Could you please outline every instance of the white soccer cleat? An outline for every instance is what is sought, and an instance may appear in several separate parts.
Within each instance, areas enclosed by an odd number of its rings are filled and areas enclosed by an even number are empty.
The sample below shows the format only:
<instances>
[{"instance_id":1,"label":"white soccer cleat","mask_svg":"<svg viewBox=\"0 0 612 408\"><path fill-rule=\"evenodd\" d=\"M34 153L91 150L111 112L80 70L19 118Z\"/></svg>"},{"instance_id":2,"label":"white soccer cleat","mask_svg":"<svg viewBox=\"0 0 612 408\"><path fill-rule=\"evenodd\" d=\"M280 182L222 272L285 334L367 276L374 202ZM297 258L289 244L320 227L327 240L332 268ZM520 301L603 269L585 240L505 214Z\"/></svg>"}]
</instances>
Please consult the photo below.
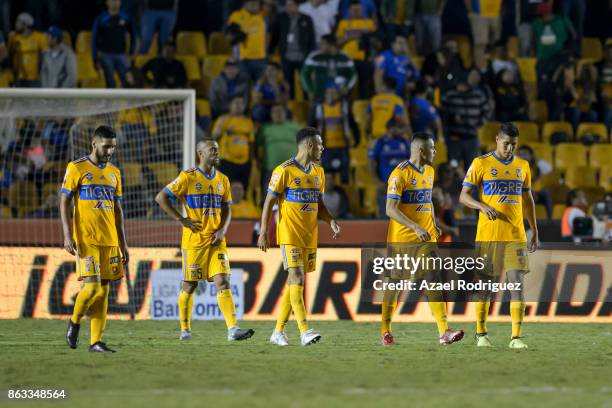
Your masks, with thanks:
<instances>
[{"instance_id":1,"label":"white soccer cleat","mask_svg":"<svg viewBox=\"0 0 612 408\"><path fill-rule=\"evenodd\" d=\"M182 341L188 341L192 339L192 332L189 330L181 330L179 338Z\"/></svg>"},{"instance_id":2,"label":"white soccer cleat","mask_svg":"<svg viewBox=\"0 0 612 408\"><path fill-rule=\"evenodd\" d=\"M509 348L514 349L526 349L529 347L519 338L513 338L509 344Z\"/></svg>"},{"instance_id":3,"label":"white soccer cleat","mask_svg":"<svg viewBox=\"0 0 612 408\"><path fill-rule=\"evenodd\" d=\"M483 335L478 335L476 336L477 342L477 347L492 347L492 343L490 341L488 337L489 336L485 334Z\"/></svg>"},{"instance_id":4,"label":"white soccer cleat","mask_svg":"<svg viewBox=\"0 0 612 408\"><path fill-rule=\"evenodd\" d=\"M308 329L308 330L302 333L301 336L301 342L302 346L305 346L314 344L318 343L321 339L321 335L320 334L315 332L314 329Z\"/></svg>"},{"instance_id":5,"label":"white soccer cleat","mask_svg":"<svg viewBox=\"0 0 612 408\"><path fill-rule=\"evenodd\" d=\"M284 331L276 330L274 330L270 338L270 343L275 345L282 346L288 346L288 338Z\"/></svg>"}]
</instances>

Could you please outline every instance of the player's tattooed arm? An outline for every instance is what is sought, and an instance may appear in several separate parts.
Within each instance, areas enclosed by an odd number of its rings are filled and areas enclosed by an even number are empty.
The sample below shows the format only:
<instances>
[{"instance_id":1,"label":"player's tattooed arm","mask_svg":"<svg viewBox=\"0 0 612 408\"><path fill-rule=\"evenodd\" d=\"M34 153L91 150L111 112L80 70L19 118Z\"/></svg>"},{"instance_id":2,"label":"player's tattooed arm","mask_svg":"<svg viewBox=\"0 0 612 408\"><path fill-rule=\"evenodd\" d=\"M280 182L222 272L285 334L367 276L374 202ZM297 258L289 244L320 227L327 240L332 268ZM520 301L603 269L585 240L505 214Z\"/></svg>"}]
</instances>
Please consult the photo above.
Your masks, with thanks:
<instances>
[{"instance_id":1,"label":"player's tattooed arm","mask_svg":"<svg viewBox=\"0 0 612 408\"><path fill-rule=\"evenodd\" d=\"M71 204L72 198L70 195L60 194L60 215L61 219L64 238L64 249L71 254L75 255L77 251L76 243L73 237L72 230Z\"/></svg>"},{"instance_id":2,"label":"player's tattooed arm","mask_svg":"<svg viewBox=\"0 0 612 408\"><path fill-rule=\"evenodd\" d=\"M472 193L472 187L464 185L461 191L459 199L460 203L468 207L482 212L491 220L495 220L497 217L497 211L493 208L473 198Z\"/></svg>"},{"instance_id":3,"label":"player's tattooed arm","mask_svg":"<svg viewBox=\"0 0 612 408\"><path fill-rule=\"evenodd\" d=\"M404 214L399 208L400 200L394 198L388 197L386 203L386 215L397 222L406 227L413 230L417 235L422 242L430 241L431 237L428 231L419 225Z\"/></svg>"},{"instance_id":4,"label":"player's tattooed arm","mask_svg":"<svg viewBox=\"0 0 612 408\"><path fill-rule=\"evenodd\" d=\"M260 225L260 230L257 244L258 248L265 252L269 248L268 235L268 230L269 220L272 213L272 209L275 202L276 202L277 198L274 194L268 192L265 199L263 207L261 220Z\"/></svg>"}]
</instances>

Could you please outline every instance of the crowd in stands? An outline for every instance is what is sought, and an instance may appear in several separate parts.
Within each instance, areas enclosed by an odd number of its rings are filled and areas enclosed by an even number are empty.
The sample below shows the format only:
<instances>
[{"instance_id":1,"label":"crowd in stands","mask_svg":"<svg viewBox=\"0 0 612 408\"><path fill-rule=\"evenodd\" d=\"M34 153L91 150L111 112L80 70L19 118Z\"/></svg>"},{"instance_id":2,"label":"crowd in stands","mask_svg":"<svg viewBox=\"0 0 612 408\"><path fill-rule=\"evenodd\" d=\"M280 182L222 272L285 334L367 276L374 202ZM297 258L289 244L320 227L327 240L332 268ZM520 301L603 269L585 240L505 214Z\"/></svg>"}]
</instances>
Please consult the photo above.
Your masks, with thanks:
<instances>
[{"instance_id":1,"label":"crowd in stands","mask_svg":"<svg viewBox=\"0 0 612 408\"><path fill-rule=\"evenodd\" d=\"M326 149L321 160L329 180L329 205L345 217L384 217L384 193L387 176L396 164L409 157L411 133L429 131L435 136L437 152L434 203L448 239L457 234L454 218L471 217L458 206L459 183L474 157L492 149L498 122L514 121L519 125L522 146L517 153L532 165L539 218L561 218L567 192L580 188L593 204L612 188L610 162L599 158L612 156L609 133L612 126L612 29L602 16L612 16L611 3L602 1L569 0L309 0L202 2L207 13L223 19L207 24L215 30L183 31L177 16L182 7L191 7L188 0L105 0L104 8L91 22L90 29L77 32L60 24L59 2L49 2L53 12L44 14L36 7L15 7L15 24L0 34L0 86L31 87L109 87L194 88L198 94L198 130L219 140L223 157L221 170L229 176L244 207L239 214L254 218L272 168L293 155L295 130L306 124L320 128ZM36 141L27 141L29 154L35 161ZM573 178L584 171L593 173L593 178ZM41 27L40 16L53 25Z\"/></svg>"}]
</instances>

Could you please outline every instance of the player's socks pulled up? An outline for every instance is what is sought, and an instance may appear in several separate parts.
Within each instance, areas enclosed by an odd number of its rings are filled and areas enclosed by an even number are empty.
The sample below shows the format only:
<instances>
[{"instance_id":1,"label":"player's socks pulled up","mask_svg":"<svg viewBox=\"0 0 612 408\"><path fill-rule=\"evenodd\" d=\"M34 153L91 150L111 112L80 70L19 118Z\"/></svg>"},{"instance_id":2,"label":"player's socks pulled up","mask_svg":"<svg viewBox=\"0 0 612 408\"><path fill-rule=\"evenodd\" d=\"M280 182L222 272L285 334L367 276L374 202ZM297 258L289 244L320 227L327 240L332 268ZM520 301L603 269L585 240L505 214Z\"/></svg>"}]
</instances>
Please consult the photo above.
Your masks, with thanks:
<instances>
[{"instance_id":1,"label":"player's socks pulled up","mask_svg":"<svg viewBox=\"0 0 612 408\"><path fill-rule=\"evenodd\" d=\"M510 310L512 325L512 338L519 338L521 335L522 325L524 318L526 305L525 302L519 301L511 301L510 306Z\"/></svg>"},{"instance_id":2,"label":"player's socks pulled up","mask_svg":"<svg viewBox=\"0 0 612 408\"><path fill-rule=\"evenodd\" d=\"M388 291L383 294L383 301L381 307L381 336L388 332L391 332L391 324L393 316L397 307L398 296L398 292L392 292Z\"/></svg>"},{"instance_id":3,"label":"player's socks pulled up","mask_svg":"<svg viewBox=\"0 0 612 408\"><path fill-rule=\"evenodd\" d=\"M90 307L94 300L101 290L101 286L100 282L85 282L83 286L79 292L76 298L72 316L71 321L75 324L79 324L82 318Z\"/></svg>"},{"instance_id":4,"label":"player's socks pulled up","mask_svg":"<svg viewBox=\"0 0 612 408\"><path fill-rule=\"evenodd\" d=\"M291 313L291 309L290 290L288 286L286 286L280 301L280 312L278 316L275 329L283 333Z\"/></svg>"},{"instance_id":5,"label":"player's socks pulled up","mask_svg":"<svg viewBox=\"0 0 612 408\"><path fill-rule=\"evenodd\" d=\"M193 293L188 293L181 289L178 299L179 313L180 324L181 330L191 331L191 317L193 305Z\"/></svg>"},{"instance_id":6,"label":"player's socks pulled up","mask_svg":"<svg viewBox=\"0 0 612 408\"><path fill-rule=\"evenodd\" d=\"M449 328L447 319L446 302L442 301L430 301L428 303L435 320L439 332L439 336L442 337Z\"/></svg>"},{"instance_id":7,"label":"player's socks pulled up","mask_svg":"<svg viewBox=\"0 0 612 408\"><path fill-rule=\"evenodd\" d=\"M476 317L476 333L479 334L487 333L487 328L486 323L488 315L490 305L490 301L475 301Z\"/></svg>"},{"instance_id":8,"label":"player's socks pulled up","mask_svg":"<svg viewBox=\"0 0 612 408\"><path fill-rule=\"evenodd\" d=\"M304 289L304 285L289 285L291 307L295 315L300 333L303 333L310 329L306 319L306 312L303 295Z\"/></svg>"},{"instance_id":9,"label":"player's socks pulled up","mask_svg":"<svg viewBox=\"0 0 612 408\"><path fill-rule=\"evenodd\" d=\"M235 307L234 303L230 289L224 289L217 292L217 299L218 305L223 315L228 329L232 328L237 325L237 321L236 316Z\"/></svg>"},{"instance_id":10,"label":"player's socks pulled up","mask_svg":"<svg viewBox=\"0 0 612 408\"><path fill-rule=\"evenodd\" d=\"M94 299L90 309L90 329L91 333L90 342L92 345L101 341L103 332L106 322L108 299L110 289L110 285L108 283L101 286L100 292L98 294Z\"/></svg>"}]
</instances>

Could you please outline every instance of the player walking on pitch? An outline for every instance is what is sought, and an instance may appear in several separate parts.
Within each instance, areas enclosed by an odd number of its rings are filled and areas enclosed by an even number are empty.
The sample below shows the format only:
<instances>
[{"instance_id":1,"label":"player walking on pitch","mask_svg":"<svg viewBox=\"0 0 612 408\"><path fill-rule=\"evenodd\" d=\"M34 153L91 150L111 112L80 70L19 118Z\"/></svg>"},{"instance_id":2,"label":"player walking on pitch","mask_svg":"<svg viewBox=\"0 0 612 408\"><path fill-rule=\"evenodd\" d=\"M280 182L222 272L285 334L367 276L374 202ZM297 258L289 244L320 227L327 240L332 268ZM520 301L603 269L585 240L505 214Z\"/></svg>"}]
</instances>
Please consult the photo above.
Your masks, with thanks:
<instances>
[{"instance_id":1,"label":"player walking on pitch","mask_svg":"<svg viewBox=\"0 0 612 408\"><path fill-rule=\"evenodd\" d=\"M120 170L109 162L116 148L116 133L111 127L103 125L96 128L93 135L91 154L68 164L65 176L60 191L60 212L64 237L64 247L71 255L76 255L78 280L83 281L83 285L77 296L66 334L66 340L70 348L77 348L81 319L89 309L90 317L90 352L115 352L102 341L102 335L106 324L109 290L109 282L123 278L122 264L127 264L130 258L124 230L123 213L120 200L122 195L121 178ZM71 218L71 203L74 196L74 210Z\"/></svg>"},{"instance_id":2,"label":"player walking on pitch","mask_svg":"<svg viewBox=\"0 0 612 408\"><path fill-rule=\"evenodd\" d=\"M298 150L296 156L276 167L272 174L262 212L261 228L258 240L258 247L265 252L269 246L267 228L274 201L279 200L279 218L277 226L277 242L281 247L284 268L288 273L287 285L281 299L281 309L275 329L270 339L271 344L282 346L288 345L288 339L284 330L292 310L295 315L300 332L302 346L314 344L320 341L321 335L310 328L306 319L306 310L304 302L304 290L305 274L315 270L318 232L318 217L329 224L335 239L340 232L340 228L322 201L325 183L325 175L322 167L315 163L320 161L323 150L323 142L318 129L307 127L297 132L296 139Z\"/></svg>"},{"instance_id":3,"label":"player walking on pitch","mask_svg":"<svg viewBox=\"0 0 612 408\"><path fill-rule=\"evenodd\" d=\"M508 282L522 283L524 274L528 272L527 251L534 252L539 245L534 201L531 192L531 176L528 162L512 154L518 145L519 131L513 123L503 123L496 137L496 150L474 159L466 175L460 197L460 203L479 212L476 240L478 255L487 257L491 266L483 271L488 278L505 273L505 277ZM525 311L525 304L522 291L512 290L511 295L510 311L512 323L512 335L509 348L523 349L528 347L520 338ZM490 303L490 292L480 292L475 303L476 313L477 347L490 347L491 343L488 337L486 324ZM531 241L527 244L523 220L523 208L532 232ZM472 192L475 188L479 193L479 200L472 198Z\"/></svg>"},{"instance_id":4,"label":"player walking on pitch","mask_svg":"<svg viewBox=\"0 0 612 408\"><path fill-rule=\"evenodd\" d=\"M192 336L191 327L191 319L194 291L202 279L216 284L218 305L224 317L227 327L229 341L246 340L255 333L250 329L240 329L237 323L234 303L230 288L229 277L230 269L225 236L231 220L231 206L232 201L230 183L227 177L216 169L220 160L218 143L212 139L206 139L197 143L196 149L199 159L199 165L179 173L178 177L159 192L155 200L168 215L183 226L182 239L183 285L178 301L181 330L179 340L190 340ZM186 218L173 207L171 200L178 201L186 208Z\"/></svg>"},{"instance_id":5,"label":"player walking on pitch","mask_svg":"<svg viewBox=\"0 0 612 408\"><path fill-rule=\"evenodd\" d=\"M413 257L426 251L428 255L435 253L435 242L440 233L435 221L434 210L431 197L434 179L434 170L431 166L435 153L433 138L429 133L415 133L412 139L410 148L411 152L409 160L399 163L390 175L387 190L386 213L390 218L387 237L387 241L392 249L407 250ZM446 305L443 295L440 291L427 291L428 303L437 325L439 333L439 344L447 345L461 340L464 335L463 330L455 330L448 327ZM381 332L381 342L383 346L390 346L396 344L391 331L391 322L397 306L399 291L387 291L383 294ZM427 279L436 278L435 273L428 273L424 271L417 271L419 276ZM399 248L403 244L408 248Z\"/></svg>"}]
</instances>

